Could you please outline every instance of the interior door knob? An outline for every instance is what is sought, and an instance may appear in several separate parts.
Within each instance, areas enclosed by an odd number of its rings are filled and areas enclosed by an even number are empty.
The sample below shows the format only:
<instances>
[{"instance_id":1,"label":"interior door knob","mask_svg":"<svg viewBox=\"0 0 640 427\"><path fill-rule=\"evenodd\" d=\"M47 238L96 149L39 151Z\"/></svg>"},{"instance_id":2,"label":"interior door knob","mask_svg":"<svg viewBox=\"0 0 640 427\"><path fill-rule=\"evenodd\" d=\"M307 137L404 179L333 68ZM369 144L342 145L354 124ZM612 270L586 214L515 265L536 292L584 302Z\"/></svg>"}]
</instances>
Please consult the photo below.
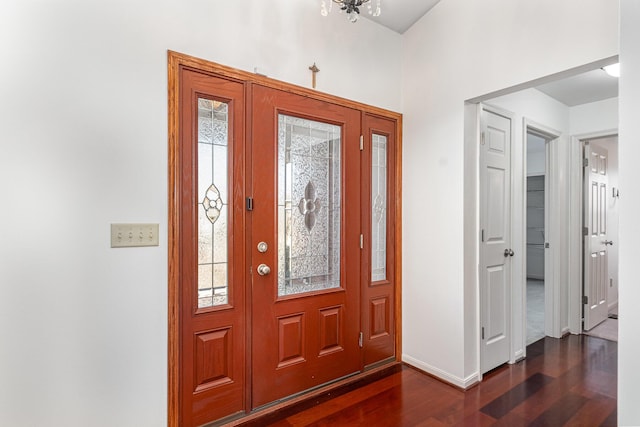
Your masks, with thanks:
<instances>
[{"instance_id":1,"label":"interior door knob","mask_svg":"<svg viewBox=\"0 0 640 427\"><path fill-rule=\"evenodd\" d=\"M511 249L505 249L504 252L504 257L508 257L509 256L513 257L514 255L514 251Z\"/></svg>"},{"instance_id":2,"label":"interior door knob","mask_svg":"<svg viewBox=\"0 0 640 427\"><path fill-rule=\"evenodd\" d=\"M513 257L514 255L514 251L511 249L509 249L509 256Z\"/></svg>"},{"instance_id":3,"label":"interior door knob","mask_svg":"<svg viewBox=\"0 0 640 427\"><path fill-rule=\"evenodd\" d=\"M607 240L606 239L603 243L606 245L613 245L613 241Z\"/></svg>"},{"instance_id":4,"label":"interior door knob","mask_svg":"<svg viewBox=\"0 0 640 427\"><path fill-rule=\"evenodd\" d=\"M257 271L259 275L264 276L264 275L268 275L270 272L271 271L269 266L265 264L261 264L257 267Z\"/></svg>"}]
</instances>

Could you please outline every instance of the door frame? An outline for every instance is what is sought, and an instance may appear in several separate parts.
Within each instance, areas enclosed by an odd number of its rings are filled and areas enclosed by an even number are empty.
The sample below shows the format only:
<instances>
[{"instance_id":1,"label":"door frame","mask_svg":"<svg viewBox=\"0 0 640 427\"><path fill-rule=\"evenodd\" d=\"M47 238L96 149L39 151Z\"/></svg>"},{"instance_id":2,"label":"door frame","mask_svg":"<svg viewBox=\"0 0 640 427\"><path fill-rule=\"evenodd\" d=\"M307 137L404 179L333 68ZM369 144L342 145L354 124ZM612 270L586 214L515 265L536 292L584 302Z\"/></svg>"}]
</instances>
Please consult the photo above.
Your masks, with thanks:
<instances>
[{"instance_id":1,"label":"door frame","mask_svg":"<svg viewBox=\"0 0 640 427\"><path fill-rule=\"evenodd\" d=\"M526 177L527 153L526 144L527 134L530 133L545 138L545 244L549 242L549 248L545 248L545 270L544 274L545 290L545 336L561 337L560 314L560 303L559 270L557 266L562 264L562 250L558 247L560 242L557 231L562 219L560 215L556 215L558 209L557 202L558 191L556 178L558 157L557 153L561 132L530 119L524 116L523 121L523 143L522 156L523 186L521 190L526 195ZM527 199L525 195L522 202L521 234L520 251L525 255L522 260L521 275L519 279L522 292L522 334L524 343L522 357L526 357L527 317L527 310L526 287L527 282L526 267L526 255Z\"/></svg>"},{"instance_id":2,"label":"door frame","mask_svg":"<svg viewBox=\"0 0 640 427\"><path fill-rule=\"evenodd\" d=\"M528 131L541 135L546 139L547 158L548 168L551 176L561 157L558 152L562 133L524 116L522 122L522 139L516 138L516 114L482 101L466 104L468 109L465 115L466 136L474 135L466 141L473 144L473 150L467 145L467 155L473 156L475 183L473 187L476 195L474 210L475 216L473 225L465 223L465 230L473 227L474 233L466 233L465 247L469 247L473 241L476 262L473 274L475 278L476 301L475 305L477 366L477 378L470 377L467 382L481 381L483 376L481 369L482 348L481 329L482 308L480 304L480 280L478 267L481 255L480 250L480 216L481 196L479 184L480 162L479 152L481 127L480 116L483 108L506 117L510 117L512 121L511 180L511 195L513 207L516 192L526 193L525 169L526 159L526 147L524 143ZM516 216L515 210L511 209L511 225L513 245L522 256L519 265L520 274L515 273L513 267L511 273L512 283L517 292L512 292L509 305L511 314L510 353L509 363L514 363L526 357L526 271L525 267L526 245L526 197L522 197L521 215ZM545 291L545 334L559 338L562 334L560 322L560 289L557 285L560 273L556 266L561 264L562 251L560 247L553 257L545 253L545 260L550 259L551 268L545 267L545 283L548 276L552 286L549 292ZM557 240L557 230L560 225L560 218L548 216L550 211L557 211L557 204L554 198L559 194L555 179L548 179L546 185L549 190L544 195L549 208L545 216L549 219L549 240ZM520 157L513 148L516 143L523 147ZM522 176L516 177L513 172L516 164L520 166L516 168ZM521 328L514 328L520 322Z\"/></svg>"},{"instance_id":3,"label":"door frame","mask_svg":"<svg viewBox=\"0 0 640 427\"><path fill-rule=\"evenodd\" d=\"M178 427L180 423L180 307L179 270L180 254L179 241L180 199L179 195L180 161L179 147L180 133L180 108L179 75L182 68L192 69L208 74L242 82L247 85L245 99L249 99L253 83L323 101L356 109L363 112L393 120L397 123L395 131L395 186L388 191L395 191L395 203L393 207L396 220L394 224L394 244L393 263L395 274L394 308L395 312L394 324L395 332L395 362L399 362L401 358L402 340L402 312L401 308L402 292L402 114L368 105L273 79L176 52L167 50L168 85L168 288L167 395L167 426ZM244 308L247 324L251 321L250 293L251 283L247 274L247 301ZM250 388L247 386L245 394L245 416L250 410ZM251 343L251 330L247 328L246 339L249 352ZM247 364L246 375L250 378L250 364ZM247 138L251 139L250 126L244 126L248 129Z\"/></svg>"}]
</instances>

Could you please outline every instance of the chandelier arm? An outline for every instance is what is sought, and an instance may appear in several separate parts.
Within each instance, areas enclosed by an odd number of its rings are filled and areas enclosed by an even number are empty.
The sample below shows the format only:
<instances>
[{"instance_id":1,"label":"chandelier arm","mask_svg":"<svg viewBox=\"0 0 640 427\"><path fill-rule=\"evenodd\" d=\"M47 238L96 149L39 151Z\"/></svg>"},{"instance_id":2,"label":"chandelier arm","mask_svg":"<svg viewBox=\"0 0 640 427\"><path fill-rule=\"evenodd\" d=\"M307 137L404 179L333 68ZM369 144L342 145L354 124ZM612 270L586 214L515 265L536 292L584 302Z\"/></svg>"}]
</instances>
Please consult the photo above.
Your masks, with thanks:
<instances>
[{"instance_id":1,"label":"chandelier arm","mask_svg":"<svg viewBox=\"0 0 640 427\"><path fill-rule=\"evenodd\" d=\"M345 5L361 6L361 5L369 2L371 0L331 0L335 3Z\"/></svg>"},{"instance_id":2,"label":"chandelier arm","mask_svg":"<svg viewBox=\"0 0 640 427\"><path fill-rule=\"evenodd\" d=\"M367 4L369 9L369 14L375 16L380 16L380 4L381 0L377 0L376 12L372 12L372 8L371 4L374 3L370 0L329 0L333 3L329 3L329 8L326 7L325 0L322 0L321 13L325 17L331 9L331 4L335 3L339 6L341 11L345 11L349 20L353 23L357 21L360 14L360 6Z\"/></svg>"}]
</instances>

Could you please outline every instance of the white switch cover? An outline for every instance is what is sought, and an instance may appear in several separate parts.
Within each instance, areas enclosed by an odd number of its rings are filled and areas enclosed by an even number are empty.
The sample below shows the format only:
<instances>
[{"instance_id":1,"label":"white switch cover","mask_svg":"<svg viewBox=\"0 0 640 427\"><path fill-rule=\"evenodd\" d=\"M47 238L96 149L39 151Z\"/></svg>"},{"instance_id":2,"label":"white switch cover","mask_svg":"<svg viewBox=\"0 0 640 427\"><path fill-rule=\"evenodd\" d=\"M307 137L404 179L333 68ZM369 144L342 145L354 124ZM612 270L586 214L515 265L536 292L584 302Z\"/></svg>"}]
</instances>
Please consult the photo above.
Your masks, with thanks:
<instances>
[{"instance_id":1,"label":"white switch cover","mask_svg":"<svg viewBox=\"0 0 640 427\"><path fill-rule=\"evenodd\" d=\"M159 246L159 241L158 237L159 231L159 224L152 224L139 223L135 224L111 224L111 248L124 247L134 247Z\"/></svg>"}]
</instances>

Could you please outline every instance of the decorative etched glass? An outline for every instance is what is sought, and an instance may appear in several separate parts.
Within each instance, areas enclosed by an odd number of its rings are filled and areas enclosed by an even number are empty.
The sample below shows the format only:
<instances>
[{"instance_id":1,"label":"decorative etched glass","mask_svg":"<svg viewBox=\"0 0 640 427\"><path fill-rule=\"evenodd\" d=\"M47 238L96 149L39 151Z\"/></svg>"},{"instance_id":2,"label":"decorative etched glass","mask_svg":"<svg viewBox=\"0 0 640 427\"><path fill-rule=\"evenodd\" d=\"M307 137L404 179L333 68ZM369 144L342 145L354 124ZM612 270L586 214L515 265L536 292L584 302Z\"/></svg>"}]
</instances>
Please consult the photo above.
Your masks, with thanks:
<instances>
[{"instance_id":1,"label":"decorative etched glass","mask_svg":"<svg viewBox=\"0 0 640 427\"><path fill-rule=\"evenodd\" d=\"M371 282L386 280L386 245L387 223L387 137L382 135L372 134L372 153L371 196L372 204L371 221L372 225L371 252Z\"/></svg>"},{"instance_id":2,"label":"decorative etched glass","mask_svg":"<svg viewBox=\"0 0 640 427\"><path fill-rule=\"evenodd\" d=\"M340 252L341 182L340 166L341 130L339 126L279 114L278 131L278 295L283 296L340 287Z\"/></svg>"},{"instance_id":3,"label":"decorative etched glass","mask_svg":"<svg viewBox=\"0 0 640 427\"><path fill-rule=\"evenodd\" d=\"M228 258L227 254L228 236L228 104L222 102L198 98L198 169L197 202L198 222L198 308L204 308L228 303Z\"/></svg>"}]
</instances>

